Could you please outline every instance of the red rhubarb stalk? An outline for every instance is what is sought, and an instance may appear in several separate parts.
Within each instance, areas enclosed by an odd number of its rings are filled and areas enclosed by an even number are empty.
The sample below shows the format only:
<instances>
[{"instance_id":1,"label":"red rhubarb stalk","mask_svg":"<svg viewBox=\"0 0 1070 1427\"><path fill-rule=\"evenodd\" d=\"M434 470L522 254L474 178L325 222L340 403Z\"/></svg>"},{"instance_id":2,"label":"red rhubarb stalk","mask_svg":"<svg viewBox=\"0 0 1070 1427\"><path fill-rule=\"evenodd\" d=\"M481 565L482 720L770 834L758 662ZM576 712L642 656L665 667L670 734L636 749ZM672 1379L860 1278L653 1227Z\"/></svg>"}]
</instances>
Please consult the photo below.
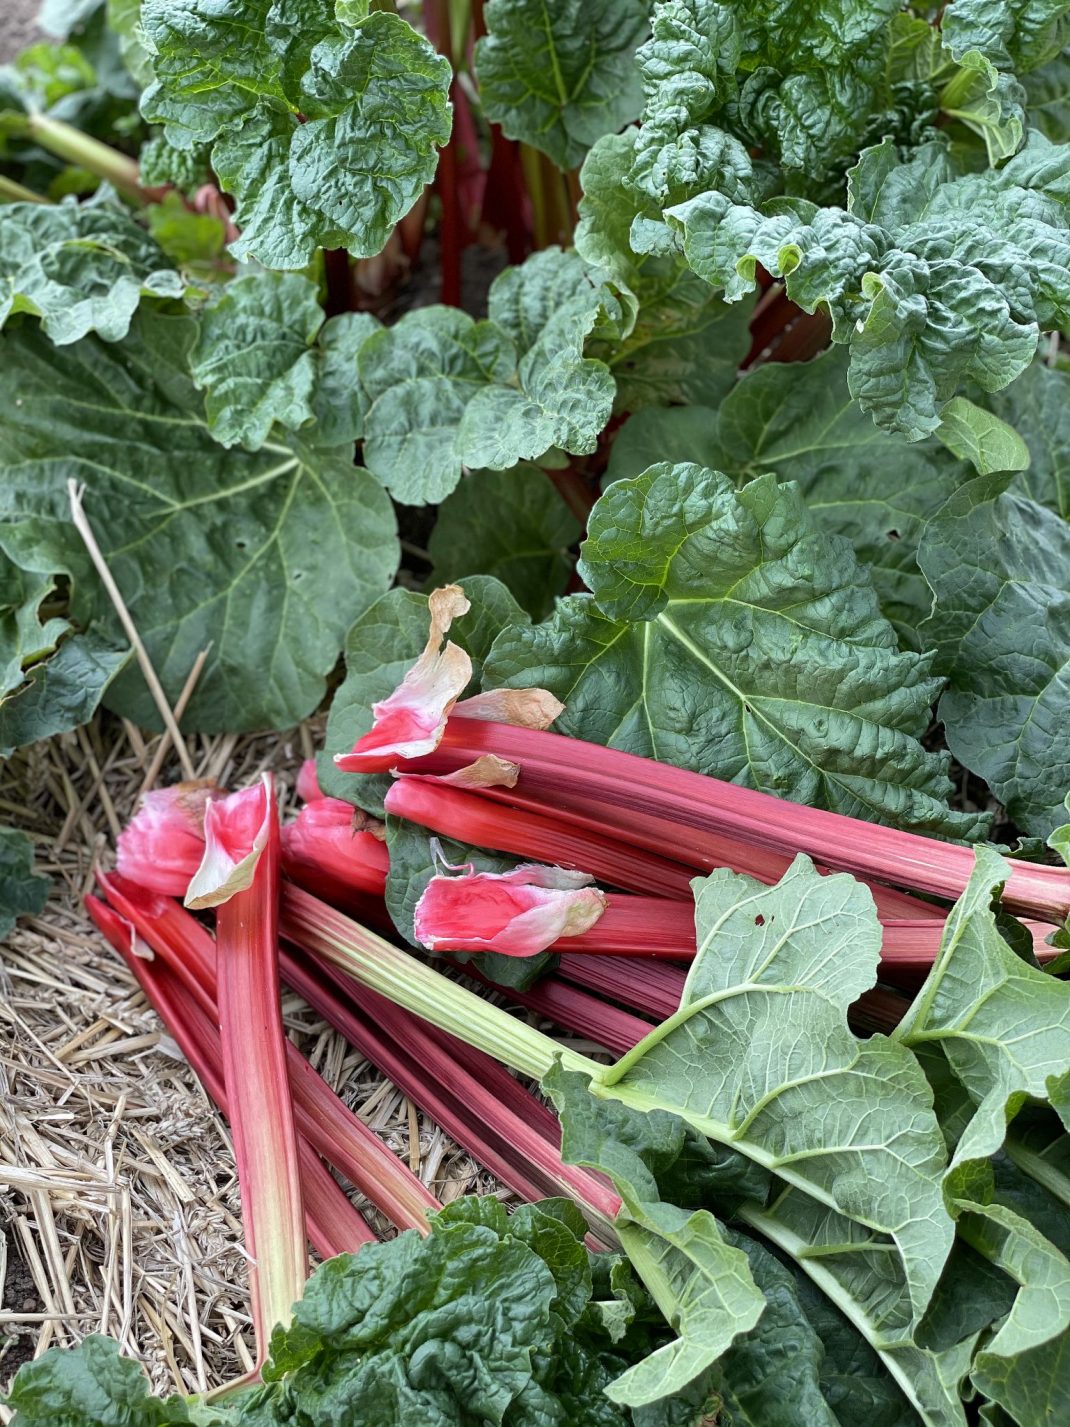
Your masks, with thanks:
<instances>
[{"instance_id":1,"label":"red rhubarb stalk","mask_svg":"<svg viewBox=\"0 0 1070 1427\"><path fill-rule=\"evenodd\" d=\"M676 898L690 903L693 868L624 842L563 823L550 813L511 806L432 779L407 776L396 780L386 794L385 810L439 834L472 845L573 868L624 890Z\"/></svg>"},{"instance_id":2,"label":"red rhubarb stalk","mask_svg":"<svg viewBox=\"0 0 1070 1427\"><path fill-rule=\"evenodd\" d=\"M441 1207L431 1192L340 1099L287 1038L285 1045L290 1087L299 1132L398 1228L413 1228L425 1235L429 1232L427 1213ZM97 874L109 900L129 922L144 942L158 955L214 1024L218 1023L215 994L215 944L206 929L172 900L144 892L116 875Z\"/></svg>"},{"instance_id":3,"label":"red rhubarb stalk","mask_svg":"<svg viewBox=\"0 0 1070 1427\"><path fill-rule=\"evenodd\" d=\"M523 991L503 988L485 977L475 965L469 964L458 968L468 977L501 994L508 1000L536 1013L560 1027L573 1032L617 1053L629 1050L652 1029L651 1025L628 1012L607 1004L567 981L550 977Z\"/></svg>"},{"instance_id":4,"label":"red rhubarb stalk","mask_svg":"<svg viewBox=\"0 0 1070 1427\"><path fill-rule=\"evenodd\" d=\"M218 1027L191 996L187 988L170 968L137 953L134 927L114 909L91 894L84 899L87 912L104 937L125 962L216 1106L229 1119ZM326 1258L357 1250L363 1243L375 1242L377 1237L347 1197L303 1134L298 1141L306 1232L317 1253Z\"/></svg>"},{"instance_id":5,"label":"red rhubarb stalk","mask_svg":"<svg viewBox=\"0 0 1070 1427\"><path fill-rule=\"evenodd\" d=\"M330 967L315 966L307 956L283 954L283 971L287 983L461 1145L523 1198L539 1198L548 1193L566 1193L589 1209L594 1225L604 1239L612 1240L609 1224L619 1210L619 1199L587 1171L563 1164L545 1121L556 1127L553 1115L491 1058L453 1038L364 986L333 973Z\"/></svg>"},{"instance_id":6,"label":"red rhubarb stalk","mask_svg":"<svg viewBox=\"0 0 1070 1427\"><path fill-rule=\"evenodd\" d=\"M301 1297L308 1268L296 1138L279 997L278 965L279 827L273 779L266 773L259 784L208 805L205 817L205 856L187 892L187 906L216 908L218 998L224 1077L231 1117L247 1246L251 1255L250 1280L254 1326L261 1360L275 1324L289 1321L294 1303Z\"/></svg>"},{"instance_id":7,"label":"red rhubarb stalk","mask_svg":"<svg viewBox=\"0 0 1070 1427\"><path fill-rule=\"evenodd\" d=\"M642 845L641 828L649 817L663 817L676 827L678 841L672 852L680 859L705 852L705 837L729 834L750 845L784 853L804 852L822 865L955 901L965 888L975 864L972 849L795 803L642 757L548 732L453 716L435 753L398 764L410 772L448 773L490 753L520 765L522 787L564 817L599 818L609 834ZM1070 870L1013 861L1002 900L1006 909L1060 925L1070 917Z\"/></svg>"}]
</instances>

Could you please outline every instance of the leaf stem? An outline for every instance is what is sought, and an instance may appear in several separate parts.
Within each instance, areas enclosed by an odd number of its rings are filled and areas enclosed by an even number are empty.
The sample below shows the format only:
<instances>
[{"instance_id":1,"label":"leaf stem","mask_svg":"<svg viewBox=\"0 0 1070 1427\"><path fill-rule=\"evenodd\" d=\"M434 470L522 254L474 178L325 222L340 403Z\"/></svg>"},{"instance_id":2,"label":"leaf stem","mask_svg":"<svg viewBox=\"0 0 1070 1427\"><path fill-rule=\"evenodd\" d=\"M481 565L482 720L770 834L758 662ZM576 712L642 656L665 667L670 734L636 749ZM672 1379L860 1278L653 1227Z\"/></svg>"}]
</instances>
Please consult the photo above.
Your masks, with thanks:
<instances>
[{"instance_id":1,"label":"leaf stem","mask_svg":"<svg viewBox=\"0 0 1070 1427\"><path fill-rule=\"evenodd\" d=\"M45 205L49 204L49 200L9 178L0 175L0 203L21 203L26 202Z\"/></svg>"},{"instance_id":2,"label":"leaf stem","mask_svg":"<svg viewBox=\"0 0 1070 1427\"><path fill-rule=\"evenodd\" d=\"M28 132L38 144L56 156L87 170L110 183L126 198L140 206L147 202L147 197L140 183L139 167L136 161L113 148L87 135L61 120L38 112L28 115Z\"/></svg>"}]
</instances>

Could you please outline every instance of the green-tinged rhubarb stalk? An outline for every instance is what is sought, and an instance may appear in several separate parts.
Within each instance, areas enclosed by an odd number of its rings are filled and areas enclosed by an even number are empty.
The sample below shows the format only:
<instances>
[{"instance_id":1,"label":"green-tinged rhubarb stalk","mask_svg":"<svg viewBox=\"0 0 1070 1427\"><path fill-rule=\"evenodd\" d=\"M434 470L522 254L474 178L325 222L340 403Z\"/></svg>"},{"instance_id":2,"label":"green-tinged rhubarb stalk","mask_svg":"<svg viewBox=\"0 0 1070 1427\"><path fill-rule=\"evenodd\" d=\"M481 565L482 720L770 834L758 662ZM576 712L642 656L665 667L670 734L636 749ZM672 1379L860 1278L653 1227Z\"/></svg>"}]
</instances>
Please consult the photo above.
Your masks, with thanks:
<instances>
[{"instance_id":1,"label":"green-tinged rhubarb stalk","mask_svg":"<svg viewBox=\"0 0 1070 1427\"><path fill-rule=\"evenodd\" d=\"M259 784L207 805L205 820L206 855L186 894L189 907L216 909L218 998L225 1082L229 1101L247 1244L251 1254L250 1281L259 1358L263 1361L273 1327L289 1321L294 1303L301 1297L308 1269L296 1137L280 1008L278 969L279 825L273 779L266 773Z\"/></svg>"},{"instance_id":2,"label":"green-tinged rhubarb stalk","mask_svg":"<svg viewBox=\"0 0 1070 1427\"><path fill-rule=\"evenodd\" d=\"M125 198L139 206L148 201L140 183L138 163L130 157L50 115L35 111L27 116L27 131L29 136L44 149L73 165L84 169L110 183Z\"/></svg>"},{"instance_id":3,"label":"green-tinged rhubarb stalk","mask_svg":"<svg viewBox=\"0 0 1070 1427\"><path fill-rule=\"evenodd\" d=\"M401 950L299 888L284 883L281 906L281 928L284 936L334 965L355 980L451 1034L456 1035L519 1072L540 1080L560 1058L568 1068L596 1076L603 1068L586 1057L576 1054Z\"/></svg>"}]
</instances>

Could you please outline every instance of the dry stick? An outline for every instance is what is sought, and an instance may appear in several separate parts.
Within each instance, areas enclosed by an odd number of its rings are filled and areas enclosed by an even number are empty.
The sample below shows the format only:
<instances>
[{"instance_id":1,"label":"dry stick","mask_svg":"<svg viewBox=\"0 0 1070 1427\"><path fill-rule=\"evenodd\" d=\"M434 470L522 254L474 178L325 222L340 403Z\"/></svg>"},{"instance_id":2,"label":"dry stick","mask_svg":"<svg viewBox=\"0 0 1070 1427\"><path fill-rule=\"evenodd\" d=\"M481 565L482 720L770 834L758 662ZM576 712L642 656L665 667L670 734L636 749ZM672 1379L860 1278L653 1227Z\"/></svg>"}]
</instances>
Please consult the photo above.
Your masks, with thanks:
<instances>
[{"instance_id":1,"label":"dry stick","mask_svg":"<svg viewBox=\"0 0 1070 1427\"><path fill-rule=\"evenodd\" d=\"M181 719L186 709L212 647L210 643L196 658L184 685L175 704L174 715L176 722ZM155 752L138 793L138 802L153 787L172 742L169 730L165 730Z\"/></svg>"},{"instance_id":2,"label":"dry stick","mask_svg":"<svg viewBox=\"0 0 1070 1427\"><path fill-rule=\"evenodd\" d=\"M67 482L72 520L83 541L134 650L147 685L173 743L186 779L192 781L195 777L194 767L175 718L151 661L125 603L97 542L88 518L83 510L84 485L71 479Z\"/></svg>"}]
</instances>

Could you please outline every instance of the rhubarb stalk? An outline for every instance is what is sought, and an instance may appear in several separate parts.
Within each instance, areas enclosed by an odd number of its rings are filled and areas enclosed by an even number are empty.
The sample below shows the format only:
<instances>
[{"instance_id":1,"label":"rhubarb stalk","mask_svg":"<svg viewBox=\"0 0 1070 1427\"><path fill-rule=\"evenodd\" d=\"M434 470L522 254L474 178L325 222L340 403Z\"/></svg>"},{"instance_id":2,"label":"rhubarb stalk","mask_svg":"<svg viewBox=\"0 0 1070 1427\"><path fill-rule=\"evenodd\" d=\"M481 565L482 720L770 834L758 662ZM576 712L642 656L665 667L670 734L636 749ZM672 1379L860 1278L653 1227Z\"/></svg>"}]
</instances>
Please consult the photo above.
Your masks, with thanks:
<instances>
[{"instance_id":1,"label":"rhubarb stalk","mask_svg":"<svg viewBox=\"0 0 1070 1427\"><path fill-rule=\"evenodd\" d=\"M397 765L408 771L439 774L451 772L491 753L521 766L520 786L554 809L555 815L587 825L594 816L610 835L642 845L642 829L647 819L660 816L676 828L675 856L703 855L707 838L729 834L749 845L785 854L804 852L821 865L955 901L965 889L975 863L971 849L792 802L663 763L545 731L452 716L436 752ZM1070 916L1070 870L1012 861L1002 903L1008 910L1062 926Z\"/></svg>"},{"instance_id":2,"label":"rhubarb stalk","mask_svg":"<svg viewBox=\"0 0 1070 1427\"><path fill-rule=\"evenodd\" d=\"M425 1235L429 1232L427 1214L441 1206L428 1189L339 1098L288 1038L285 1045L297 1130L305 1138L399 1229L412 1228ZM109 901L178 980L213 1024L218 1025L215 978L216 955L211 935L189 914L172 901L131 885L119 876L97 873Z\"/></svg>"},{"instance_id":3,"label":"rhubarb stalk","mask_svg":"<svg viewBox=\"0 0 1070 1427\"><path fill-rule=\"evenodd\" d=\"M124 961L207 1092L229 1122L230 1116L223 1076L218 1027L190 995L186 987L169 967L138 954L135 928L114 909L91 894L85 898L85 908L103 936ZM375 1242L377 1237L343 1192L304 1136L297 1142L307 1235L317 1253L324 1258L356 1250L364 1243Z\"/></svg>"},{"instance_id":4,"label":"rhubarb stalk","mask_svg":"<svg viewBox=\"0 0 1070 1427\"><path fill-rule=\"evenodd\" d=\"M278 970L279 827L273 779L265 773L261 783L209 804L205 812L205 857L187 892L187 906L216 908L218 1001L225 1085L232 1112L232 1126L247 1244L251 1255L250 1280L254 1324L260 1359L265 1356L272 1328L290 1319L293 1304L302 1296L307 1264L297 1145L280 1008Z\"/></svg>"}]
</instances>

